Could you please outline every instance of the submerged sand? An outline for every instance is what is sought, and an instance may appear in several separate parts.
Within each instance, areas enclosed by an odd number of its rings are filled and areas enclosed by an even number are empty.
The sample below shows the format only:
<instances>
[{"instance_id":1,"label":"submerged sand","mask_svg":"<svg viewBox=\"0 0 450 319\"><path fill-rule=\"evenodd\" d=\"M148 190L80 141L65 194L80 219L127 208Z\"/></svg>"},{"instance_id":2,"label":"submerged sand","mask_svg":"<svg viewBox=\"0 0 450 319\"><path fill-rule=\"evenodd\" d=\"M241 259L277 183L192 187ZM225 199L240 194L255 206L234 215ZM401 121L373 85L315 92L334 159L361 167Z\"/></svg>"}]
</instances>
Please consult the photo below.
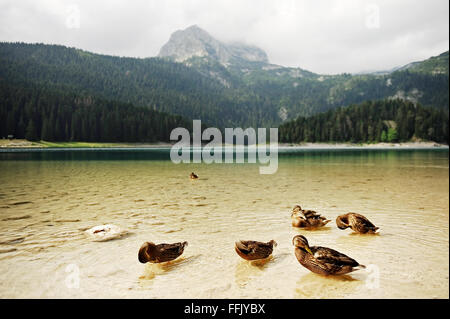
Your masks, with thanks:
<instances>
[{"instance_id":1,"label":"submerged sand","mask_svg":"<svg viewBox=\"0 0 450 319\"><path fill-rule=\"evenodd\" d=\"M22 153L5 153L0 162L0 298L97 298L104 297L127 298L449 298L449 159L446 151L301 152L297 155L280 156L278 172L272 175L260 175L258 164L174 164L169 161L138 157L130 149L114 160L94 156L102 152L87 152L86 157L60 157L60 152L47 152L46 156L37 159ZM306 236L311 244L334 248L366 265L367 269L347 276L326 278L311 273L297 262L293 252L292 237L298 234ZM175 242L187 240L189 244L182 257L171 263L161 265L139 264L137 257L138 248L144 241ZM268 241L274 239L278 244L271 259L264 263L250 263L239 258L234 250L234 242L240 239ZM334 221L338 215L351 211L363 214L380 228L380 235L362 236L337 229ZM328 227L315 231L302 230L291 227L290 212L295 204L315 210L332 220ZM85 229L110 223L130 232L126 236L106 242L95 242L86 236ZM192 170L201 178L192 182L188 176Z\"/></svg>"}]
</instances>

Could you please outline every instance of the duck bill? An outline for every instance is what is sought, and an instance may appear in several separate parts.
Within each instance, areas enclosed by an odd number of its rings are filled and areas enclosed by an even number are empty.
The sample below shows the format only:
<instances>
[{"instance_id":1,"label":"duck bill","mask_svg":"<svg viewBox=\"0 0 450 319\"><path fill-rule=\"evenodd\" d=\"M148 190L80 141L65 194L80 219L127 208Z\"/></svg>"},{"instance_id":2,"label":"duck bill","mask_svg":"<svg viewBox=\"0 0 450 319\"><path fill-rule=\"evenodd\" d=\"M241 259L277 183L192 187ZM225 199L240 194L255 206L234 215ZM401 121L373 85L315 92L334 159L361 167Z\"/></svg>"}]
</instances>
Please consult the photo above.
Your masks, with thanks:
<instances>
[{"instance_id":1,"label":"duck bill","mask_svg":"<svg viewBox=\"0 0 450 319\"><path fill-rule=\"evenodd\" d=\"M312 255L314 255L312 251L311 251L309 247L305 247L305 248L307 251L308 252Z\"/></svg>"}]
</instances>

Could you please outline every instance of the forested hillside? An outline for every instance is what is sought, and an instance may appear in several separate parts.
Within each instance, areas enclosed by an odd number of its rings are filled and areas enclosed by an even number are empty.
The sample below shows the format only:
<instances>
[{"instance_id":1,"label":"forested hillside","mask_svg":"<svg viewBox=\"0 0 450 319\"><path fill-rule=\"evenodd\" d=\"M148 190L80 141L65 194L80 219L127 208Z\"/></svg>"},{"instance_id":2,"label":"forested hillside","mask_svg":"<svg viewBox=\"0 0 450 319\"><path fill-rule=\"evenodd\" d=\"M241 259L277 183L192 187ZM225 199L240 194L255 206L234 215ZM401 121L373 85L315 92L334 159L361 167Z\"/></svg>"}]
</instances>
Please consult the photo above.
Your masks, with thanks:
<instances>
[{"instance_id":1,"label":"forested hillside","mask_svg":"<svg viewBox=\"0 0 450 319\"><path fill-rule=\"evenodd\" d=\"M449 114L447 110L425 107L406 101L396 100L368 101L361 104L339 108L307 118L300 117L293 121L284 124L279 127L279 138L281 143L319 142L388 142L404 142L412 139L421 140L429 140L448 144L449 138Z\"/></svg>"},{"instance_id":2,"label":"forested hillside","mask_svg":"<svg viewBox=\"0 0 450 319\"><path fill-rule=\"evenodd\" d=\"M449 109L448 72L434 72L436 61L428 61L426 66L415 63L413 68L382 75L320 75L297 68L288 68L259 61L246 61L242 59L226 66L210 57L193 57L181 63L174 62L167 58L149 58L145 59L117 57L95 54L76 49L53 45L14 43L0 43L0 80L19 86L36 86L51 90L69 91L84 95L92 95L108 100L129 103L137 106L183 116L190 119L197 119L216 127L273 127L301 116L309 116L332 109L369 100L378 100L388 98L399 98L432 107ZM448 64L448 54L439 57L439 66ZM418 68L423 71L415 72Z\"/></svg>"},{"instance_id":3,"label":"forested hillside","mask_svg":"<svg viewBox=\"0 0 450 319\"><path fill-rule=\"evenodd\" d=\"M37 85L47 89L68 90L82 94L98 96L106 99L130 103L139 106L201 120L218 127L237 126L242 123L254 125L265 121L264 117L271 117L270 123L277 114L271 116L270 111L264 110L264 101L250 92L226 89L219 81L205 77L198 72L179 63L175 63L158 58L141 59L117 57L93 54L81 50L52 45L13 43L0 43L0 78L8 83L22 86Z\"/></svg>"},{"instance_id":4,"label":"forested hillside","mask_svg":"<svg viewBox=\"0 0 450 319\"><path fill-rule=\"evenodd\" d=\"M414 62L400 68L398 70L403 70L407 69L408 71L413 72L433 74L449 74L449 50L439 55L432 57L426 60L427 61Z\"/></svg>"},{"instance_id":5,"label":"forested hillside","mask_svg":"<svg viewBox=\"0 0 450 319\"><path fill-rule=\"evenodd\" d=\"M180 127L191 128L192 122L177 116L170 115L142 107L136 107L128 103L104 100L87 95L82 95L64 91L51 91L38 87L17 87L0 82L0 138L11 134L16 138L25 138L31 141L37 140L56 141L84 141L107 142L145 142L168 141L173 128Z\"/></svg>"}]
</instances>

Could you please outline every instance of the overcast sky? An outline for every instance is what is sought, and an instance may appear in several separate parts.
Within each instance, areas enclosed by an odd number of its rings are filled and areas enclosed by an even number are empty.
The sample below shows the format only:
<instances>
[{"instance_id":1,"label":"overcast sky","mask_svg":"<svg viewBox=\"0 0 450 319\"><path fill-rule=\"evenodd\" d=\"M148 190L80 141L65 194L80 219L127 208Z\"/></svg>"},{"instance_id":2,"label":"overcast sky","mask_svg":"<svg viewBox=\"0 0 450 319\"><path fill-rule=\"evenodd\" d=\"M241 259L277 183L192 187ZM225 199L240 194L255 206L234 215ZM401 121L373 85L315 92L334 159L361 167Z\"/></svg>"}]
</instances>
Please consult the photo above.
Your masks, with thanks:
<instances>
[{"instance_id":1,"label":"overcast sky","mask_svg":"<svg viewBox=\"0 0 450 319\"><path fill-rule=\"evenodd\" d=\"M0 0L0 41L40 42L50 44L61 44L99 53L124 56L143 57L156 56L163 44L167 42L172 32L196 24L218 39L224 41L238 41L258 46L267 52L270 62L286 66L300 67L315 72L328 74L388 69L442 53L449 49L449 0L443 0L322 0L318 1L284 0L136 0L130 1L108 0Z\"/></svg>"}]
</instances>

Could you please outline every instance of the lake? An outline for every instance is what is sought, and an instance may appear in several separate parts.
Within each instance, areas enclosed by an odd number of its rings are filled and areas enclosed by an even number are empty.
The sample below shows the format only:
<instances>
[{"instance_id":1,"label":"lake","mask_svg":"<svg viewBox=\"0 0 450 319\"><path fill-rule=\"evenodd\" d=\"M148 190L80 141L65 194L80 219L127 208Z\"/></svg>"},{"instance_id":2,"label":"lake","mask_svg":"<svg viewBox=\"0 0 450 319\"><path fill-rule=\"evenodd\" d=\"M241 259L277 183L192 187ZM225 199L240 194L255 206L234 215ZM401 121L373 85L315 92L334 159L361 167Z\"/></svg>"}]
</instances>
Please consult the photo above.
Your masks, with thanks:
<instances>
[{"instance_id":1,"label":"lake","mask_svg":"<svg viewBox=\"0 0 450 319\"><path fill-rule=\"evenodd\" d=\"M0 298L308 298L449 298L449 149L396 150L374 149L285 149L280 151L278 170L274 175L259 175L259 164L173 164L169 159L169 149L92 149L88 150L44 150L0 152ZM293 254L292 237L298 234L306 235L310 244L333 248L354 258L368 268L342 277L324 277L311 273L300 265ZM167 265L139 264L137 257L138 248L144 241L169 242L186 241L190 242L182 257ZM240 239L267 241L274 239L278 244L269 260L257 263L244 261L234 252L234 242ZM315 210L332 220L325 228L312 232L291 227L290 213L295 204ZM379 235L357 235L348 230L339 230L335 223L336 216L348 212L355 212L365 215L381 229ZM106 222L130 231L126 237L106 242L93 242L83 231ZM199 180L189 180L192 171L199 175Z\"/></svg>"}]
</instances>

